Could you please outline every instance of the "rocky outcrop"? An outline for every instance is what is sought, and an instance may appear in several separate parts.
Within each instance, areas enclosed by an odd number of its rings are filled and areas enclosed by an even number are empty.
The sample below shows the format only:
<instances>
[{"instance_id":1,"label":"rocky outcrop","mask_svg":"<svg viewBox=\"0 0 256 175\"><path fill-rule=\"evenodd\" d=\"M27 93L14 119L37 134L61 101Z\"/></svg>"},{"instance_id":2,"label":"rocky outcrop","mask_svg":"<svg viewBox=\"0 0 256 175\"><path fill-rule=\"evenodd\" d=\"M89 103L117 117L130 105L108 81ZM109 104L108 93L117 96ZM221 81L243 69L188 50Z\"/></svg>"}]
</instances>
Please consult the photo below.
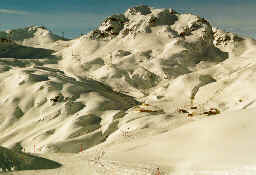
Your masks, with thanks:
<instances>
[{"instance_id":1,"label":"rocky outcrop","mask_svg":"<svg viewBox=\"0 0 256 175\"><path fill-rule=\"evenodd\" d=\"M105 19L101 25L100 25L98 29L95 30L88 34L88 37L91 39L111 38L110 39L113 37L119 34L119 33L124 27L124 23L128 21L128 20L124 15L120 14L118 15L113 15Z\"/></svg>"},{"instance_id":2,"label":"rocky outcrop","mask_svg":"<svg viewBox=\"0 0 256 175\"><path fill-rule=\"evenodd\" d=\"M114 15L111 16L105 19L101 25L95 30L91 32L87 35L88 38L93 39L111 39L116 36L120 34L123 37L129 34L134 35L138 32L142 32L149 33L151 32L151 27L159 25L172 25L177 20L177 16L175 16L176 12L172 9L164 9L153 13L152 9L150 7L142 5L143 6L138 6L128 9L124 14Z\"/></svg>"},{"instance_id":3,"label":"rocky outcrop","mask_svg":"<svg viewBox=\"0 0 256 175\"><path fill-rule=\"evenodd\" d=\"M140 6L136 6L132 8L130 8L125 12L125 16L130 17L128 16L141 15L146 15L151 13L151 9L147 6L146 5L142 5Z\"/></svg>"},{"instance_id":4,"label":"rocky outcrop","mask_svg":"<svg viewBox=\"0 0 256 175\"><path fill-rule=\"evenodd\" d=\"M141 5L143 6L138 6L128 9L124 14L113 15L105 19L99 27L95 30L91 32L87 35L88 38L93 39L107 40L112 39L117 36L124 37L129 36L134 38L137 33L152 33L152 27L161 26L168 26L166 32L170 33L170 35L176 34L176 36L183 37L187 36L192 35L194 31L200 30L201 37L205 40L212 39L212 31L211 26L208 21L203 18L198 17L191 14L180 14L172 9L154 9L147 6Z\"/></svg>"},{"instance_id":5,"label":"rocky outcrop","mask_svg":"<svg viewBox=\"0 0 256 175\"><path fill-rule=\"evenodd\" d=\"M244 40L236 34L230 32L226 32L220 29L213 27L213 31L214 43L216 46L224 46L224 47L228 45L233 44L236 42L237 42Z\"/></svg>"}]
</instances>

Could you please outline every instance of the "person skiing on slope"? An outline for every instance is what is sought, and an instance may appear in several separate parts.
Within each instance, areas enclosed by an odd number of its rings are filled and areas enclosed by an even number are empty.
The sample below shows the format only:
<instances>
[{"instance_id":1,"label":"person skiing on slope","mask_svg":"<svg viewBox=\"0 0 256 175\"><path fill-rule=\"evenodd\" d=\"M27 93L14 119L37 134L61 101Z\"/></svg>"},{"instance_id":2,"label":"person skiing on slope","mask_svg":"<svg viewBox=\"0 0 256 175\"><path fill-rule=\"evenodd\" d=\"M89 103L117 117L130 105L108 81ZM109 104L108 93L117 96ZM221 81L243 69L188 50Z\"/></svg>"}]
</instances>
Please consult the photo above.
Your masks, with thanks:
<instances>
[{"instance_id":1,"label":"person skiing on slope","mask_svg":"<svg viewBox=\"0 0 256 175\"><path fill-rule=\"evenodd\" d=\"M156 173L155 175L160 175L160 170L161 169L157 168Z\"/></svg>"}]
</instances>

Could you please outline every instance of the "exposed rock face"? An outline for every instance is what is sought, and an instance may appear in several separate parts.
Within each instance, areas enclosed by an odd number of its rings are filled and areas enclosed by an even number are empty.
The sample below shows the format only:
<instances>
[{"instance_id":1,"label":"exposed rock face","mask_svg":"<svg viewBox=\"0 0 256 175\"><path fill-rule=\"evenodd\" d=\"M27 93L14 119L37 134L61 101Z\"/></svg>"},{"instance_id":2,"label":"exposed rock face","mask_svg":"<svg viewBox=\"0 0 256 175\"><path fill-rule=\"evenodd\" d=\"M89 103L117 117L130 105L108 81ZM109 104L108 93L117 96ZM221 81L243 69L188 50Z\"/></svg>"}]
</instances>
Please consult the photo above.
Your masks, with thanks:
<instances>
[{"instance_id":1,"label":"exposed rock face","mask_svg":"<svg viewBox=\"0 0 256 175\"><path fill-rule=\"evenodd\" d=\"M151 33L151 27L157 26L160 25L172 25L177 20L177 16L174 15L169 9L165 9L157 11L152 12L150 8L150 12L149 10L148 13L135 13L138 15L131 15L130 11L134 11L133 10L129 10L125 13L127 18L129 19L129 23L126 24L123 31L122 30L122 35L125 36L129 34L133 35L137 35L135 34L140 32L145 33Z\"/></svg>"},{"instance_id":2,"label":"exposed rock face","mask_svg":"<svg viewBox=\"0 0 256 175\"><path fill-rule=\"evenodd\" d=\"M209 22L202 18L189 14L179 14L172 9L154 9L147 6L137 6L127 10L124 14L113 15L105 19L101 25L95 30L89 33L87 37L91 39L100 39L107 40L112 39L120 34L120 37L124 37L128 35L133 38L134 38L137 33L152 33L152 27L161 26L166 26L170 27L165 31L171 34L176 33L176 36L180 36L183 37L191 35L195 31L199 31L201 34L203 39L206 40L212 38L212 31Z\"/></svg>"},{"instance_id":3,"label":"exposed rock face","mask_svg":"<svg viewBox=\"0 0 256 175\"><path fill-rule=\"evenodd\" d=\"M113 15L105 19L103 23L99 26L99 28L93 31L89 34L89 38L92 39L109 38L111 39L113 36L118 35L121 30L123 29L124 25L124 23L128 21L128 19L122 14L118 14L120 15Z\"/></svg>"},{"instance_id":4,"label":"exposed rock face","mask_svg":"<svg viewBox=\"0 0 256 175\"><path fill-rule=\"evenodd\" d=\"M125 16L141 15L146 15L151 13L151 9L147 6L143 5L139 6L136 6L132 8L130 8L125 12Z\"/></svg>"},{"instance_id":5,"label":"exposed rock face","mask_svg":"<svg viewBox=\"0 0 256 175\"><path fill-rule=\"evenodd\" d=\"M231 39L231 37L225 32L219 29L215 28L213 28L214 36L214 43L215 45L219 45L224 44L222 45L227 45L227 41L228 43Z\"/></svg>"},{"instance_id":6,"label":"exposed rock face","mask_svg":"<svg viewBox=\"0 0 256 175\"><path fill-rule=\"evenodd\" d=\"M99 28L99 30L103 32L104 31L109 32L109 34L114 35L116 35L123 29L124 23L128 21L126 17L124 15L120 14L121 15L113 15L105 19L105 20L101 25Z\"/></svg>"},{"instance_id":7,"label":"exposed rock face","mask_svg":"<svg viewBox=\"0 0 256 175\"><path fill-rule=\"evenodd\" d=\"M127 10L124 15L122 14L117 15L113 15L105 19L98 29L95 30L88 34L89 39L111 39L115 36L116 36L120 33L124 36L131 34L133 35L139 32L151 33L151 27L159 25L171 25L177 20L177 16L175 16L176 12L172 9L165 9L154 12L153 13L151 8L147 6L137 6Z\"/></svg>"},{"instance_id":8,"label":"exposed rock face","mask_svg":"<svg viewBox=\"0 0 256 175\"><path fill-rule=\"evenodd\" d=\"M225 46L229 44L231 44L242 39L242 38L239 37L235 34L228 32L226 32L222 30L217 28L213 28L214 38L214 44L218 46L218 45Z\"/></svg>"},{"instance_id":9,"label":"exposed rock face","mask_svg":"<svg viewBox=\"0 0 256 175\"><path fill-rule=\"evenodd\" d=\"M246 42L244 42L245 39L241 37L236 34L230 32L226 32L220 29L213 27L213 33L214 40L213 42L216 47L225 52L229 52L230 54L230 56L239 56L246 50L247 46L246 47ZM254 43L253 39L251 42Z\"/></svg>"}]
</instances>

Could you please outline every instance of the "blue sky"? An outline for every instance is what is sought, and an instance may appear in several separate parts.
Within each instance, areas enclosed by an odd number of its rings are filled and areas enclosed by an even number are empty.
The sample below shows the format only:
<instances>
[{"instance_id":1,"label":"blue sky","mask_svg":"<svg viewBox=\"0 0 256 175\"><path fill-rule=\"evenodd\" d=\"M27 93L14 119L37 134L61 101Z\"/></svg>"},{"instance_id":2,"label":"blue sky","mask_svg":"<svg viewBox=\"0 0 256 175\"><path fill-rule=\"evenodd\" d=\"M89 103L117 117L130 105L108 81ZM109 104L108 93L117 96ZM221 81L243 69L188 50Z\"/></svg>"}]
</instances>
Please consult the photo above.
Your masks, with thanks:
<instances>
[{"instance_id":1,"label":"blue sky","mask_svg":"<svg viewBox=\"0 0 256 175\"><path fill-rule=\"evenodd\" d=\"M211 23L211 24L227 30L256 38L256 23L255 19L256 15L254 11L256 8L256 0L42 0L2 0L0 7L0 30L10 29L23 27L29 25L44 25L57 34L61 35L62 32L65 32L65 36L70 37L74 37L78 36L82 33L86 33L97 26L104 18L114 13L122 13L130 7L137 5L144 4L159 8L173 8L178 11L183 12L191 12L207 18Z\"/></svg>"}]
</instances>

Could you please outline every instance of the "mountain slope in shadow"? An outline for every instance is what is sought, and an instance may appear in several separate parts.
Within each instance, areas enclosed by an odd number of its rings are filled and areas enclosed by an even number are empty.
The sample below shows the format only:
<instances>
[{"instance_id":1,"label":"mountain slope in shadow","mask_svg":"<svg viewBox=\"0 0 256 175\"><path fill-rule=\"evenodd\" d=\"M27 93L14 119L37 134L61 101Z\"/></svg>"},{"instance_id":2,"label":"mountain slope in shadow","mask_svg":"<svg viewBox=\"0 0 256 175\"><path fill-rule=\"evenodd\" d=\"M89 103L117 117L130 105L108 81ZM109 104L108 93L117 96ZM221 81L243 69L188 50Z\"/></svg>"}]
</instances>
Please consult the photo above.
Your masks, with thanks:
<instances>
[{"instance_id":1,"label":"mountain slope in shadow","mask_svg":"<svg viewBox=\"0 0 256 175\"><path fill-rule=\"evenodd\" d=\"M16 152L5 148L4 147L0 147L0 171L2 170L3 172L7 171L16 170L31 170L48 169L52 169L57 168L61 166L62 165L58 163L44 158L38 157L20 152Z\"/></svg>"}]
</instances>

